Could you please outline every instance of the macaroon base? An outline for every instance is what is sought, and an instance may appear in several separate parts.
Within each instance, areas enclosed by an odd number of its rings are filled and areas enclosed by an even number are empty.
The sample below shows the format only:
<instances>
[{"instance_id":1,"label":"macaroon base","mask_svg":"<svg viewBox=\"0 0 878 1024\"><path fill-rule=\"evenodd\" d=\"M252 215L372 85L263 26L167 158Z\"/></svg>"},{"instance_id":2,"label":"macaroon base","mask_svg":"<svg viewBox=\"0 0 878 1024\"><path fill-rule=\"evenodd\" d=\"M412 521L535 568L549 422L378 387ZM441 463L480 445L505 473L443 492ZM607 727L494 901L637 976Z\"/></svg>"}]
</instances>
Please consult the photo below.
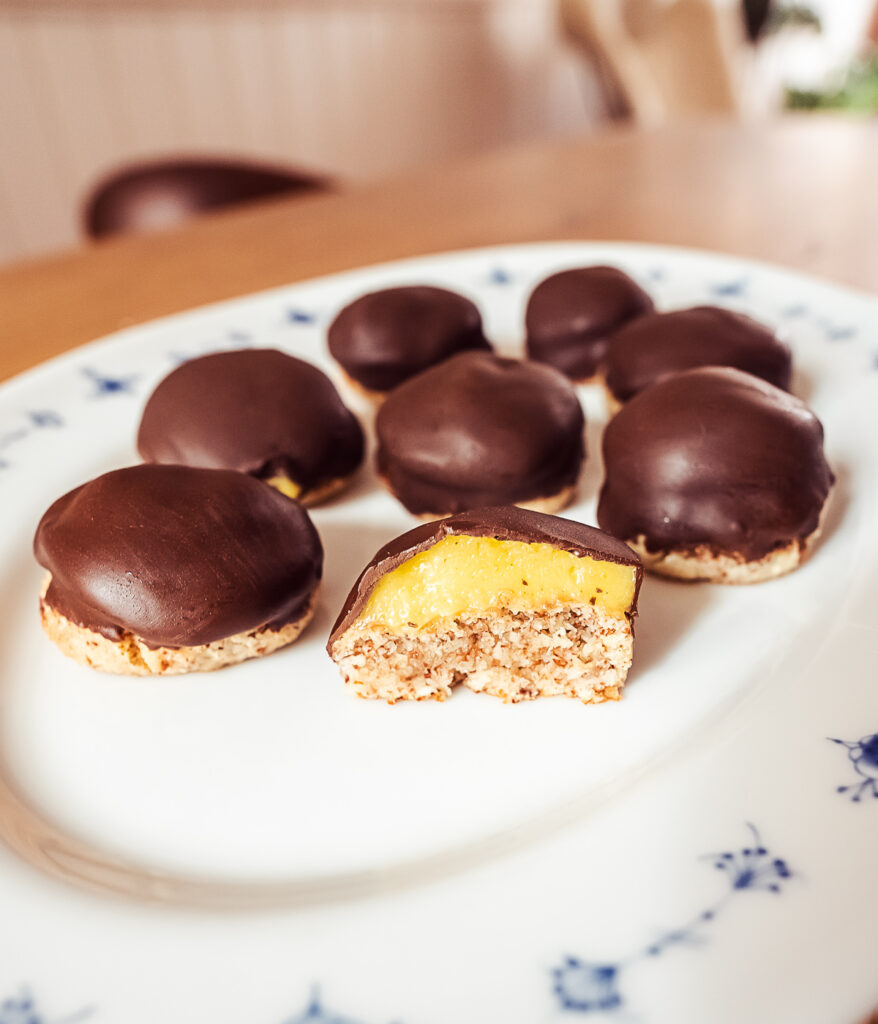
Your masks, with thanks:
<instances>
[{"instance_id":1,"label":"macaroon base","mask_svg":"<svg viewBox=\"0 0 878 1024\"><path fill-rule=\"evenodd\" d=\"M313 593L301 618L278 629L255 629L201 645L177 647L152 647L132 633L124 633L120 641L113 640L71 621L47 603L45 596L51 579L50 575L44 582L40 600L40 615L43 628L50 640L66 655L81 664L100 672L133 676L172 675L212 671L250 659L267 655L294 642L301 635L313 616L316 602Z\"/></svg>"},{"instance_id":2,"label":"macaroon base","mask_svg":"<svg viewBox=\"0 0 878 1024\"><path fill-rule=\"evenodd\" d=\"M757 560L748 561L741 555L714 551L706 546L699 546L693 551L678 551L656 552L648 550L644 534L626 542L640 557L646 570L666 577L694 582L699 581L735 585L758 583L778 578L795 570L806 560L819 539L822 529L822 524L804 539L796 539Z\"/></svg>"},{"instance_id":3,"label":"macaroon base","mask_svg":"<svg viewBox=\"0 0 878 1024\"><path fill-rule=\"evenodd\" d=\"M320 504L330 499L347 488L351 482L354 474L328 481L303 494L299 501L304 507L309 508Z\"/></svg>"},{"instance_id":4,"label":"macaroon base","mask_svg":"<svg viewBox=\"0 0 878 1024\"><path fill-rule=\"evenodd\" d=\"M567 695L589 704L619 699L633 656L633 631L629 619L612 616L587 604L542 609L538 612L501 609L444 620L410 634L393 632L376 625L352 625L333 645L331 654L350 690L361 698L382 699L392 704L402 700L446 700L456 684L514 703L546 696Z\"/></svg>"}]
</instances>

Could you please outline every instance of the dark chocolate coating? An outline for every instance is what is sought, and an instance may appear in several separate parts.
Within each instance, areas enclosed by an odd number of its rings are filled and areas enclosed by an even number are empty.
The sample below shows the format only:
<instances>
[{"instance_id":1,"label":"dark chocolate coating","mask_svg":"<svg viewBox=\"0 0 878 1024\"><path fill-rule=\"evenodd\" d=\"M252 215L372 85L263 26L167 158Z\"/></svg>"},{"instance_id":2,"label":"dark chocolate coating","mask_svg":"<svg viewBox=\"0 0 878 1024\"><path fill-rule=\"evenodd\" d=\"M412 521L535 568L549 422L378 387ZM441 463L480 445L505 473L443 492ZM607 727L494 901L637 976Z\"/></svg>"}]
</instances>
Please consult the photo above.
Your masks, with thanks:
<instances>
[{"instance_id":1,"label":"dark chocolate coating","mask_svg":"<svg viewBox=\"0 0 878 1024\"><path fill-rule=\"evenodd\" d=\"M476 509L419 526L392 540L378 551L357 579L332 629L327 646L330 653L334 643L361 614L375 586L383 576L397 568L406 561L450 535L489 537L504 541L548 544L581 557L586 556L599 560L636 567L635 593L627 615L630 620L636 615L637 603L643 572L640 560L632 550L614 537L593 527L571 520L506 505Z\"/></svg>"},{"instance_id":2,"label":"dark chocolate coating","mask_svg":"<svg viewBox=\"0 0 878 1024\"><path fill-rule=\"evenodd\" d=\"M480 312L469 299L446 289L428 286L406 286L386 289L361 296L341 310L329 328L328 343L330 352L351 378L366 389L379 392L388 391L417 374L460 352L470 350L490 350L491 346L484 337Z\"/></svg>"},{"instance_id":3,"label":"dark chocolate coating","mask_svg":"<svg viewBox=\"0 0 878 1024\"><path fill-rule=\"evenodd\" d=\"M146 464L106 473L59 498L42 517L33 542L36 559L53 574L45 602L73 622L115 641L130 632L153 646L196 646L259 628L277 629L300 618L321 576L323 553L318 535L303 507L262 482L233 471Z\"/></svg>"},{"instance_id":4,"label":"dark chocolate coating","mask_svg":"<svg viewBox=\"0 0 878 1024\"><path fill-rule=\"evenodd\" d=\"M527 356L534 360L552 365L574 380L586 380L597 372L606 354L609 336L628 321L653 311L653 300L637 283L618 268L603 266L596 266L562 271L547 278L537 285L528 301L525 318Z\"/></svg>"},{"instance_id":5,"label":"dark chocolate coating","mask_svg":"<svg viewBox=\"0 0 878 1024\"><path fill-rule=\"evenodd\" d=\"M718 307L704 306L663 313L646 314L621 327L610 339L606 362L606 385L617 400L624 402L668 374L704 366L730 366L755 375L785 390L789 390L791 374L791 354L788 346L779 340L773 332L747 316Z\"/></svg>"},{"instance_id":6,"label":"dark chocolate coating","mask_svg":"<svg viewBox=\"0 0 878 1024\"><path fill-rule=\"evenodd\" d=\"M183 363L160 382L145 406L138 435L138 451L147 462L232 469L265 479L277 475L286 476L301 486L303 495L324 483L349 476L363 461L364 435L357 418L345 407L330 379L315 366L274 349L249 349L207 355Z\"/></svg>"},{"instance_id":7,"label":"dark chocolate coating","mask_svg":"<svg viewBox=\"0 0 878 1024\"><path fill-rule=\"evenodd\" d=\"M553 496L576 482L584 455L583 413L574 388L560 373L546 366L475 352L458 355L393 390L380 409L376 420L378 469L401 502L414 514L450 514L481 506L521 502Z\"/></svg>"},{"instance_id":8,"label":"dark chocolate coating","mask_svg":"<svg viewBox=\"0 0 878 1024\"><path fill-rule=\"evenodd\" d=\"M742 555L746 561L758 560L775 549L808 536L818 527L820 513L834 479L823 453L821 423L800 400L751 375L735 369L711 367L687 371L664 379L633 398L610 422L604 434L603 447L606 474L598 505L598 524L618 537L632 541L642 534L650 552L680 551L690 553L702 546L717 554Z\"/></svg>"}]
</instances>

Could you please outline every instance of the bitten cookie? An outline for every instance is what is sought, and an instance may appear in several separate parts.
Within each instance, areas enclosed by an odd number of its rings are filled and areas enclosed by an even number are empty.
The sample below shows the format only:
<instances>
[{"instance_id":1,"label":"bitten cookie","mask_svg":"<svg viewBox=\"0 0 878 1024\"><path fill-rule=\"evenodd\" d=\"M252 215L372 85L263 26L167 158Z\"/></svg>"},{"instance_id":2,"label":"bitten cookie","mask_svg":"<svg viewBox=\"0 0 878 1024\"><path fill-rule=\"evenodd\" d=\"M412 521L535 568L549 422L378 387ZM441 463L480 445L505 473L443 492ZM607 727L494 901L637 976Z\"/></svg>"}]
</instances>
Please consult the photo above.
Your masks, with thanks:
<instances>
[{"instance_id":1,"label":"bitten cookie","mask_svg":"<svg viewBox=\"0 0 878 1024\"><path fill-rule=\"evenodd\" d=\"M517 504L547 512L562 508L571 498L584 456L584 416L573 385L560 373L547 366L498 357L490 353L467 353L458 355L402 385L389 395L376 417L378 470L391 490L412 514L430 518L494 504Z\"/></svg>"},{"instance_id":2,"label":"bitten cookie","mask_svg":"<svg viewBox=\"0 0 878 1024\"><path fill-rule=\"evenodd\" d=\"M356 387L373 398L380 399L392 389L417 374L462 351L492 349L483 333L481 316L475 304L463 296L443 288L427 286L402 286L377 291L359 297L341 310L329 328L328 343L330 352Z\"/></svg>"},{"instance_id":3,"label":"bitten cookie","mask_svg":"<svg viewBox=\"0 0 878 1024\"><path fill-rule=\"evenodd\" d=\"M633 625L642 573L639 559L622 543L593 527L509 506L476 510L416 528L388 544L377 553L356 582L331 633L327 648L349 688L360 697L397 700L446 699L457 684L513 702L554 695L573 696L588 704L618 699L632 660Z\"/></svg>"},{"instance_id":4,"label":"bitten cookie","mask_svg":"<svg viewBox=\"0 0 878 1024\"><path fill-rule=\"evenodd\" d=\"M834 479L823 453L823 429L817 418L800 400L757 378L736 369L712 367L687 371L664 379L636 396L610 421L603 438L605 477L598 504L598 520L602 528L624 540L640 554L647 568L664 575L729 583L749 583L770 579L795 569L817 541L823 510Z\"/></svg>"},{"instance_id":5,"label":"bitten cookie","mask_svg":"<svg viewBox=\"0 0 878 1024\"><path fill-rule=\"evenodd\" d=\"M605 383L612 403L617 407L665 376L703 366L729 366L748 372L784 390L789 390L791 374L791 351L770 329L747 316L718 307L704 306L662 313L647 313L620 328L610 339L606 360Z\"/></svg>"},{"instance_id":6,"label":"bitten cookie","mask_svg":"<svg viewBox=\"0 0 878 1024\"><path fill-rule=\"evenodd\" d=\"M271 652L294 641L310 620L322 569L323 549L309 517L299 504L249 476L232 471L169 466L141 465L104 474L59 498L41 518L34 541L35 558L49 571L39 603L44 630L66 655L97 670L130 675L163 675L216 669Z\"/></svg>"},{"instance_id":7,"label":"bitten cookie","mask_svg":"<svg viewBox=\"0 0 878 1024\"><path fill-rule=\"evenodd\" d=\"M184 362L160 382L145 405L138 436L138 449L145 462L235 470L258 477L307 505L313 505L342 489L364 459L364 436L358 420L345 406L329 378L315 366L273 349L249 349L207 355Z\"/></svg>"},{"instance_id":8,"label":"bitten cookie","mask_svg":"<svg viewBox=\"0 0 878 1024\"><path fill-rule=\"evenodd\" d=\"M607 351L609 336L624 324L653 310L652 298L620 269L604 266L569 269L552 275L536 286L528 301L525 314L527 355L530 359L549 364L577 382L588 382L598 373Z\"/></svg>"}]
</instances>

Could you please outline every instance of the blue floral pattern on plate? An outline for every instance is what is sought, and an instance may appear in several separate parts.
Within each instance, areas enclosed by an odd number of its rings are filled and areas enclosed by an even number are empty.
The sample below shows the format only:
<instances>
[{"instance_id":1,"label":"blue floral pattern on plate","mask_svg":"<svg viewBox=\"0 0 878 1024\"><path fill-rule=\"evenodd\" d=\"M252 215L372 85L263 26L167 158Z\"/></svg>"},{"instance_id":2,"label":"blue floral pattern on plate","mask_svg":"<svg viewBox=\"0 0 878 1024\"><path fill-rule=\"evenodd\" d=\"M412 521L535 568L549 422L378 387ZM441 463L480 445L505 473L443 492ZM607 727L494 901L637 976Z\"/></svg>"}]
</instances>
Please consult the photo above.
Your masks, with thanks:
<instances>
[{"instance_id":1,"label":"blue floral pattern on plate","mask_svg":"<svg viewBox=\"0 0 878 1024\"><path fill-rule=\"evenodd\" d=\"M108 395L121 394L130 394L134 392L134 386L139 379L139 375L108 375L86 366L81 372L94 384L94 389L91 395L92 398L100 398Z\"/></svg>"},{"instance_id":2,"label":"blue floral pattern on plate","mask_svg":"<svg viewBox=\"0 0 878 1024\"><path fill-rule=\"evenodd\" d=\"M47 1016L41 1011L30 991L24 988L17 995L8 997L0 1003L0 1024L78 1024L92 1018L95 1008L88 1007L61 1018ZM321 998L319 987L314 986L304 1010L294 1016L285 1020L282 1024L367 1024L361 1019L339 1014L325 1006ZM398 1020L390 1024L401 1024Z\"/></svg>"},{"instance_id":3,"label":"blue floral pattern on plate","mask_svg":"<svg viewBox=\"0 0 878 1024\"><path fill-rule=\"evenodd\" d=\"M493 286L504 286L511 285L515 279L514 275L507 269L501 266L496 266L491 268L485 277L486 283Z\"/></svg>"},{"instance_id":4,"label":"blue floral pattern on plate","mask_svg":"<svg viewBox=\"0 0 878 1024\"><path fill-rule=\"evenodd\" d=\"M3 456L3 451L37 431L48 428L52 429L64 427L64 420L57 412L42 409L28 412L24 417L24 422L0 436L0 470L8 468L10 464Z\"/></svg>"},{"instance_id":5,"label":"blue floral pattern on plate","mask_svg":"<svg viewBox=\"0 0 878 1024\"><path fill-rule=\"evenodd\" d=\"M307 1006L303 1011L295 1016L284 1021L283 1024L366 1024L361 1019L338 1014L325 1007L322 1001L318 985L313 987ZM392 1024L399 1024L398 1020Z\"/></svg>"},{"instance_id":6,"label":"blue floral pattern on plate","mask_svg":"<svg viewBox=\"0 0 878 1024\"><path fill-rule=\"evenodd\" d=\"M0 1003L0 1024L78 1024L85 1021L93 1015L93 1007L86 1008L61 1018L55 1017L49 1017L43 1014L31 993L26 989L22 989L17 995L8 997Z\"/></svg>"},{"instance_id":7,"label":"blue floral pattern on plate","mask_svg":"<svg viewBox=\"0 0 878 1024\"><path fill-rule=\"evenodd\" d=\"M747 277L714 283L710 288L711 294L717 297L724 298L740 297L746 294L749 284Z\"/></svg>"},{"instance_id":8,"label":"blue floral pattern on plate","mask_svg":"<svg viewBox=\"0 0 878 1024\"><path fill-rule=\"evenodd\" d=\"M679 927L665 931L656 939L616 962L596 962L568 956L561 965L552 970L554 993L562 1010L581 1013L618 1010L626 1000L620 987L622 976L641 960L661 955L669 948L676 945L695 945L704 941L704 931L716 918L733 897L746 890L780 893L783 883L794 875L784 860L772 855L763 844L756 826L748 824L754 842L742 849L707 855L717 869L724 873L729 888L718 901Z\"/></svg>"},{"instance_id":9,"label":"blue floral pattern on plate","mask_svg":"<svg viewBox=\"0 0 878 1024\"><path fill-rule=\"evenodd\" d=\"M823 329L827 341L832 342L847 341L857 336L858 330L855 326L848 324L838 324L825 319L817 321Z\"/></svg>"},{"instance_id":10,"label":"blue floral pattern on plate","mask_svg":"<svg viewBox=\"0 0 878 1024\"><path fill-rule=\"evenodd\" d=\"M288 324L299 326L307 326L315 324L318 319L317 313L311 310L295 307L286 309L285 319Z\"/></svg>"},{"instance_id":11,"label":"blue floral pattern on plate","mask_svg":"<svg viewBox=\"0 0 878 1024\"><path fill-rule=\"evenodd\" d=\"M878 798L878 732L853 741L830 737L830 742L846 747L852 767L861 780L850 784L837 786L836 791L840 793L849 793L852 802L860 802L863 795L871 793L873 798Z\"/></svg>"}]
</instances>

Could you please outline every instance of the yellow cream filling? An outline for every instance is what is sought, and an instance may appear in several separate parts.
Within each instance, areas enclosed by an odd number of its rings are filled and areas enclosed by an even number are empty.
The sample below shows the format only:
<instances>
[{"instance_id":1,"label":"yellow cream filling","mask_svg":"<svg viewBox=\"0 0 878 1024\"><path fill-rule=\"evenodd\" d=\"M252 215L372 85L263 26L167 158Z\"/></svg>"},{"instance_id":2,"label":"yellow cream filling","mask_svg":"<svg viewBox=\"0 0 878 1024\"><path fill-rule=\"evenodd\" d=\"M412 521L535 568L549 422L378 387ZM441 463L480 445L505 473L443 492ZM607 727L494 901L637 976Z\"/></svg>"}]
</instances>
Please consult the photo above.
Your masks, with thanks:
<instances>
[{"instance_id":1,"label":"yellow cream filling","mask_svg":"<svg viewBox=\"0 0 878 1024\"><path fill-rule=\"evenodd\" d=\"M440 619L504 608L525 611L547 606L589 604L619 618L630 609L635 593L636 574L633 566L578 556L545 543L531 543L461 535L449 535L385 575L374 588L357 622L395 630L420 629Z\"/></svg>"},{"instance_id":2,"label":"yellow cream filling","mask_svg":"<svg viewBox=\"0 0 878 1024\"><path fill-rule=\"evenodd\" d=\"M266 482L286 496L292 499L297 499L301 493L302 489L298 484L286 477L280 476L274 476L266 480Z\"/></svg>"}]
</instances>

